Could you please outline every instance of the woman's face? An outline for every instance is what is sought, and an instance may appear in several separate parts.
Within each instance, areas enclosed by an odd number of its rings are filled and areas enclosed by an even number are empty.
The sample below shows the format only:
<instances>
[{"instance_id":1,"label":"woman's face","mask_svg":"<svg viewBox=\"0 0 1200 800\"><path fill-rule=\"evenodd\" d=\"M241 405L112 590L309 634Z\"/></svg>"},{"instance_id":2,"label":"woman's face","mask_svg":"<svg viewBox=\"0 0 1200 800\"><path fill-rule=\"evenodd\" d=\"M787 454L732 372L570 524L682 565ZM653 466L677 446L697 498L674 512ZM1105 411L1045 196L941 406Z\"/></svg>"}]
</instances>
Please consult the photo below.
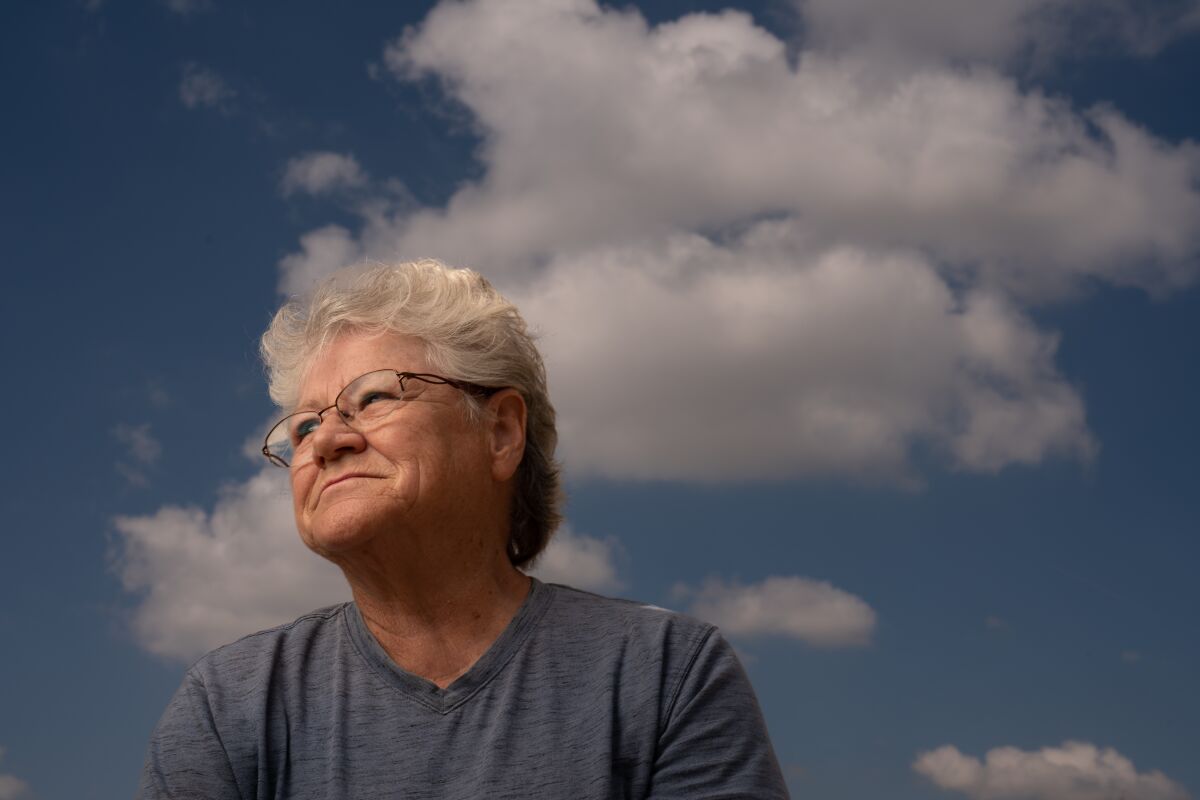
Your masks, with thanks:
<instances>
[{"instance_id":1,"label":"woman's face","mask_svg":"<svg viewBox=\"0 0 1200 800\"><path fill-rule=\"evenodd\" d=\"M420 537L471 511L471 504L488 495L492 472L484 431L464 414L462 393L449 386L413 382L408 385L416 394L378 426L360 432L345 424L334 409L325 413L323 422L311 435L312 456L290 469L296 525L306 546L330 559L373 544L398 544L378 538ZM379 369L430 373L421 340L396 334L366 334L350 332L340 335L315 358L302 384L298 409L322 409L332 404L340 391L358 376Z\"/></svg>"}]
</instances>

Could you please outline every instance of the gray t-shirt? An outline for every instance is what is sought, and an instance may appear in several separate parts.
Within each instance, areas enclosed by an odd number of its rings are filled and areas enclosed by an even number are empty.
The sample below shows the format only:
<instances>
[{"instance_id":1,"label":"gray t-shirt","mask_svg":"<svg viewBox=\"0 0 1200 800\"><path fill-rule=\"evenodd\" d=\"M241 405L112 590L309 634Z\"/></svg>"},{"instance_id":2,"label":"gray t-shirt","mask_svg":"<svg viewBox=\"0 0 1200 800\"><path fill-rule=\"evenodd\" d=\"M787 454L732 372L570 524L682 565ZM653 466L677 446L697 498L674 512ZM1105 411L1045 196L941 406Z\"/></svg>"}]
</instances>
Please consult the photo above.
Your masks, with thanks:
<instances>
[{"instance_id":1,"label":"gray t-shirt","mask_svg":"<svg viewBox=\"0 0 1200 800\"><path fill-rule=\"evenodd\" d=\"M655 607L609 598L534 580L527 599L503 633L469 671L444 689L397 667L370 633L353 602L315 611L287 625L254 634L209 653L189 670L152 736L137 798L202 800L293 798L397 799L564 798L579 800L622 798L787 798L787 792L750 684L732 649L713 626Z\"/></svg>"}]
</instances>

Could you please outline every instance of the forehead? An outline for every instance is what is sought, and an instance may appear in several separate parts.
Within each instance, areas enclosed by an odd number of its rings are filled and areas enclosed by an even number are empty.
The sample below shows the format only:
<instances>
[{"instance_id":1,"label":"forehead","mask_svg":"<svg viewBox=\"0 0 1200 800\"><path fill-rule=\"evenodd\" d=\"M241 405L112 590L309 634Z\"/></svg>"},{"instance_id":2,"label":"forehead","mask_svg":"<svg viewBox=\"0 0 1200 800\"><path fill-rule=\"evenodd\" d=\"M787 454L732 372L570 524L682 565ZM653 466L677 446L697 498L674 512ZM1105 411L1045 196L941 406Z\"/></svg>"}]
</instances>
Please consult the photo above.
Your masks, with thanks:
<instances>
[{"instance_id":1,"label":"forehead","mask_svg":"<svg viewBox=\"0 0 1200 800\"><path fill-rule=\"evenodd\" d=\"M314 408L329 405L340 390L360 375L379 369L419 372L428 371L424 343L418 338L388 332L375 334L347 331L340 334L319 351L310 363L301 382L297 409Z\"/></svg>"}]
</instances>

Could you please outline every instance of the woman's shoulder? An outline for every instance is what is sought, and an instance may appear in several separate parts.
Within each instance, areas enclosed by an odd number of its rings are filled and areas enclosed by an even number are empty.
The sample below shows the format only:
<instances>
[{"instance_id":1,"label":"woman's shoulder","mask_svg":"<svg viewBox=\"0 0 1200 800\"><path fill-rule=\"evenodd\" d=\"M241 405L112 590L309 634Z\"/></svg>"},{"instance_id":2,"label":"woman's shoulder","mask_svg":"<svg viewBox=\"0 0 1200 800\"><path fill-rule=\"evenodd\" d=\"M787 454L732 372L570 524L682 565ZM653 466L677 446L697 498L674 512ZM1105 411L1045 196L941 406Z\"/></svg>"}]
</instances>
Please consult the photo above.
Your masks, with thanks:
<instances>
[{"instance_id":1,"label":"woman's shoulder","mask_svg":"<svg viewBox=\"0 0 1200 800\"><path fill-rule=\"evenodd\" d=\"M314 610L286 623L245 635L234 641L211 650L192 665L189 672L207 683L214 678L237 676L252 679L255 674L275 668L279 665L313 657L317 652L336 645L336 639L341 635L342 619L349 603L342 603Z\"/></svg>"},{"instance_id":2,"label":"woman's shoulder","mask_svg":"<svg viewBox=\"0 0 1200 800\"><path fill-rule=\"evenodd\" d=\"M651 652L692 651L717 631L713 625L685 614L654 604L628 599L610 597L559 584L546 584L546 588L553 593L549 623L560 637L574 631L576 636L618 643L623 647L639 647Z\"/></svg>"}]
</instances>

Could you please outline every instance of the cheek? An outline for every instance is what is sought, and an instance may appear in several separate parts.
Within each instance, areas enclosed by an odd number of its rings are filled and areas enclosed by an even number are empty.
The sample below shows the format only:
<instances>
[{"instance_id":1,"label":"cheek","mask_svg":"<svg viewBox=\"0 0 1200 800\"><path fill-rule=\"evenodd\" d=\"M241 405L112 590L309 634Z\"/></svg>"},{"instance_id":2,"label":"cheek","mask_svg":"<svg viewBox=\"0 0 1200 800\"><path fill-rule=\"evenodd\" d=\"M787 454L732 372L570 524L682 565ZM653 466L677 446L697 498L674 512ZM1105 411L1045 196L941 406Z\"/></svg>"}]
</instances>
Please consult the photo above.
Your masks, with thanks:
<instances>
[{"instance_id":1,"label":"cheek","mask_svg":"<svg viewBox=\"0 0 1200 800\"><path fill-rule=\"evenodd\" d=\"M310 469L302 469L292 473L290 482L294 510L298 519L305 506L309 493L315 483L315 471Z\"/></svg>"}]
</instances>

